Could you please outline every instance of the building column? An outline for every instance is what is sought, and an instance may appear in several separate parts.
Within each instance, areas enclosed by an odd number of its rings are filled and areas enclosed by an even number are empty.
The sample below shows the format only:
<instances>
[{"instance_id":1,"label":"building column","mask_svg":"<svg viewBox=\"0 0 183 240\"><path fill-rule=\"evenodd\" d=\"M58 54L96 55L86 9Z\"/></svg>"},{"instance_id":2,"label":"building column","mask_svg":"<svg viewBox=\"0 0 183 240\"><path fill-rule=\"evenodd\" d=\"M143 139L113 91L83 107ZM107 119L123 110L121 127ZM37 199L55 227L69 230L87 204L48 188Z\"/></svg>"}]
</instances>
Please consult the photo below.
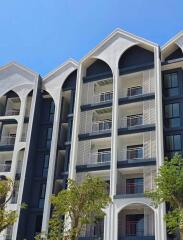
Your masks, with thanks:
<instances>
[{"instance_id":1,"label":"building column","mask_svg":"<svg viewBox=\"0 0 183 240\"><path fill-rule=\"evenodd\" d=\"M35 84L33 87L33 93L31 103L29 119L28 128L27 132L25 150L22 165L20 182L19 187L18 197L17 202L17 215L21 215L20 214L21 207L20 209L20 207L22 202L22 198L24 187L25 175L26 177L27 163L28 157L30 144L31 138L32 129L33 125L35 110L39 88L40 80L39 76L36 80ZM12 239L16 239L17 238L17 234L19 221L19 216L18 216L17 220L14 225L12 235L14 238ZM21 125L24 121L24 117L26 108L26 101L24 101L23 105L21 105L20 113L23 115L21 121ZM20 138L22 130L23 128L23 124L20 128L20 132L19 136ZM14 168L14 174L16 170L16 165ZM26 93L22 94L25 95L25 94Z\"/></svg>"},{"instance_id":2,"label":"building column","mask_svg":"<svg viewBox=\"0 0 183 240\"><path fill-rule=\"evenodd\" d=\"M119 72L117 64L114 68L113 77L113 95L112 114L112 125L111 144L111 161L110 180L110 195L113 201L115 195L116 195L117 175L117 168L118 148L118 98ZM113 203L110 208L110 231L109 236L110 234L110 239L117 240L117 223L115 217L115 207Z\"/></svg>"},{"instance_id":3,"label":"building column","mask_svg":"<svg viewBox=\"0 0 183 240\"><path fill-rule=\"evenodd\" d=\"M59 89L57 89L55 94L52 96L56 96L52 99L55 100L56 98L55 105L55 110L53 126L52 137L50 154L49 165L47 178L46 189L44 207L43 214L42 227L41 231L45 233L47 233L48 229L48 223L50 215L50 197L52 194L53 187L54 181L54 176L56 157L57 149L57 145L59 129L60 118L61 104L62 97L61 90Z\"/></svg>"},{"instance_id":4,"label":"building column","mask_svg":"<svg viewBox=\"0 0 183 240\"><path fill-rule=\"evenodd\" d=\"M156 145L157 143L156 150L156 156L157 162L156 160L157 167L157 171L158 173L159 167L163 164L164 160L163 133L163 119L162 94L162 87L161 74L161 70L160 51L158 46L154 48L155 68L155 79L156 83L155 94L156 114ZM166 235L166 226L165 222L163 218L165 214L165 204L161 204L157 209L158 213L158 220L159 236L158 238L156 237L157 240L165 240L167 239Z\"/></svg>"},{"instance_id":5,"label":"building column","mask_svg":"<svg viewBox=\"0 0 183 240\"><path fill-rule=\"evenodd\" d=\"M69 173L68 177L71 179L75 179L76 177L76 168L78 148L78 135L79 131L80 115L80 109L81 99L83 76L84 71L82 65L80 64L79 68L78 68L76 84L75 101L73 117L73 121L72 136L71 140L72 144L71 145L70 158L69 169Z\"/></svg>"}]
</instances>

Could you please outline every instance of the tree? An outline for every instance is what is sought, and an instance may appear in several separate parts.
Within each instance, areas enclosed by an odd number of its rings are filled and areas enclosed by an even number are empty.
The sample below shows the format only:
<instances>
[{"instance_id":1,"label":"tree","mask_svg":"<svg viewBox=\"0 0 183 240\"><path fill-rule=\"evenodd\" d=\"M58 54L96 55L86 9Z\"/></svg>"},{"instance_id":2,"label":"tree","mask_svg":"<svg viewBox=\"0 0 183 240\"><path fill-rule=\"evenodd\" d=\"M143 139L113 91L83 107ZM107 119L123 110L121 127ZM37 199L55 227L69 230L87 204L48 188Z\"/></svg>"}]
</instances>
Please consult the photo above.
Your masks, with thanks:
<instances>
[{"instance_id":1,"label":"tree","mask_svg":"<svg viewBox=\"0 0 183 240\"><path fill-rule=\"evenodd\" d=\"M1 232L7 228L9 226L13 224L16 220L16 211L8 210L7 209L7 204L11 198L13 190L13 182L11 179L7 178L4 176L0 176L0 232Z\"/></svg>"},{"instance_id":2,"label":"tree","mask_svg":"<svg viewBox=\"0 0 183 240\"><path fill-rule=\"evenodd\" d=\"M165 158L164 164L160 167L159 172L156 178L155 177L155 182L156 188L150 192L146 192L146 196L151 198L153 203L156 207L160 204L164 202L165 202L170 206L170 210L165 214L164 219L166 222L168 230L170 233L174 233L178 231L180 234L180 239L183 240L183 159L181 155L176 153L173 157L173 158L169 160Z\"/></svg>"},{"instance_id":3,"label":"tree","mask_svg":"<svg viewBox=\"0 0 183 240\"><path fill-rule=\"evenodd\" d=\"M61 191L55 196L51 196L51 202L53 206L52 216L49 223L49 232L46 239L53 240L76 240L79 236L85 225L89 224L96 223L105 216L104 209L111 201L111 200L107 191L107 183L100 178L87 176L84 181L80 184L73 180L69 179L67 189ZM63 216L65 216L66 221L63 221ZM41 239L41 237L37 237L36 239ZM68 224L65 223L68 222Z\"/></svg>"}]
</instances>

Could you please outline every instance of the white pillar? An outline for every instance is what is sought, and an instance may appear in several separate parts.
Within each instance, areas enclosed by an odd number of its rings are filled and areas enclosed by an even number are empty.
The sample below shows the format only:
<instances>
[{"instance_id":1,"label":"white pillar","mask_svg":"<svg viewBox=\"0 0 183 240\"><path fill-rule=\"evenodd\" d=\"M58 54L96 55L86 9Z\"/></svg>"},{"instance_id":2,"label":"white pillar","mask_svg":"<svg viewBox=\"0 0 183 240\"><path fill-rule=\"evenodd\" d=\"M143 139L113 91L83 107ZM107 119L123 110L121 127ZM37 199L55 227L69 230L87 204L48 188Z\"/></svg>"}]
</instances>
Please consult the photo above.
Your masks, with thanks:
<instances>
[{"instance_id":1,"label":"white pillar","mask_svg":"<svg viewBox=\"0 0 183 240\"><path fill-rule=\"evenodd\" d=\"M76 91L74 108L73 121L72 137L71 142L72 142L71 147L70 156L69 171L69 175L68 177L72 179L75 179L76 175L76 168L78 144L79 122L80 123L80 112L81 99L83 79L83 68L81 64L80 63L79 69L78 67L76 86Z\"/></svg>"},{"instance_id":2,"label":"white pillar","mask_svg":"<svg viewBox=\"0 0 183 240\"><path fill-rule=\"evenodd\" d=\"M114 68L113 77L113 95L112 114L112 124L111 143L112 141L111 148L111 162L110 181L110 194L113 201L115 195L116 195L117 175L117 167L118 147L118 100L118 88L119 82L118 84L119 78L119 72L117 64ZM112 204L110 210L111 208L110 219L110 239L117 240L117 230L116 226L117 222L115 220L115 208L114 204Z\"/></svg>"},{"instance_id":3,"label":"white pillar","mask_svg":"<svg viewBox=\"0 0 183 240\"><path fill-rule=\"evenodd\" d=\"M155 93L156 113L156 145L157 143L156 150L156 156L157 172L159 168L163 163L164 159L163 137L163 119L162 112L163 114L162 101L162 91L161 72L161 62L159 57L160 55L159 51L159 47L155 47L154 49L155 67L155 73L156 89ZM166 234L166 225L163 219L165 212L165 204L163 204L158 207L158 219L159 237L155 239L160 240L165 240L167 239Z\"/></svg>"},{"instance_id":4,"label":"white pillar","mask_svg":"<svg viewBox=\"0 0 183 240\"><path fill-rule=\"evenodd\" d=\"M26 141L26 146L24 154L24 156L22 164L21 177L19 186L19 190L17 202L17 212L18 216L20 213L20 209L22 198L24 186L26 171L28 156L32 130L34 117L35 109L36 102L38 89L39 81L39 77L38 77L35 82L35 84L33 87L33 92L31 104L28 127ZM19 220L19 218L18 218L14 225L12 234L13 238L13 240L16 239L17 235L18 226ZM25 114L26 106L25 101L24 103L21 107L20 113ZM23 126L22 127L23 129ZM21 130L20 131L21 133Z\"/></svg>"},{"instance_id":5,"label":"white pillar","mask_svg":"<svg viewBox=\"0 0 183 240\"><path fill-rule=\"evenodd\" d=\"M57 101L55 101L55 110L53 126L52 137L50 154L49 165L47 178L46 189L44 207L43 213L42 230L40 231L47 233L48 229L48 223L50 215L50 197L52 194L54 179L54 174L56 158L57 149L57 145L59 129L60 118L61 102L62 97L61 90L59 89L57 89L57 94L55 94L55 99L57 99Z\"/></svg>"}]
</instances>

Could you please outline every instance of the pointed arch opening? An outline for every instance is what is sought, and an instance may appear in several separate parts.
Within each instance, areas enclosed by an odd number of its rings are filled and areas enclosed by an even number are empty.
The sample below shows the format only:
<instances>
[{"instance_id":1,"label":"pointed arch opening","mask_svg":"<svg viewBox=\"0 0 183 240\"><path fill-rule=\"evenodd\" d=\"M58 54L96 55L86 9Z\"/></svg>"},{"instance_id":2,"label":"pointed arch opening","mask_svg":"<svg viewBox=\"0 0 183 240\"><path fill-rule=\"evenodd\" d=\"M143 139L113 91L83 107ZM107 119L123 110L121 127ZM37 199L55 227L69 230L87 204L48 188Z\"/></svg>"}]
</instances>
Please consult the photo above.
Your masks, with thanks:
<instances>
[{"instance_id":1,"label":"pointed arch opening","mask_svg":"<svg viewBox=\"0 0 183 240\"><path fill-rule=\"evenodd\" d=\"M91 80L95 81L98 80L112 77L112 71L108 64L102 60L99 59L95 59L86 69L86 74L84 80L87 81L93 81Z\"/></svg>"},{"instance_id":2,"label":"pointed arch opening","mask_svg":"<svg viewBox=\"0 0 183 240\"><path fill-rule=\"evenodd\" d=\"M118 215L118 239L123 240L137 240L135 239L144 240L155 240L155 228L154 211L148 206L144 204L137 203L133 203L128 205L121 210Z\"/></svg>"},{"instance_id":3,"label":"pointed arch opening","mask_svg":"<svg viewBox=\"0 0 183 240\"><path fill-rule=\"evenodd\" d=\"M175 44L174 48L173 46L173 51L170 51L172 52L167 55L169 56L166 56L165 61L176 60L174 59L179 59L183 58L183 54L182 49Z\"/></svg>"},{"instance_id":4,"label":"pointed arch opening","mask_svg":"<svg viewBox=\"0 0 183 240\"><path fill-rule=\"evenodd\" d=\"M63 91L72 90L76 88L76 83L77 73L77 69L75 70L70 74L69 75L65 80L63 84L62 89Z\"/></svg>"},{"instance_id":5,"label":"pointed arch opening","mask_svg":"<svg viewBox=\"0 0 183 240\"><path fill-rule=\"evenodd\" d=\"M132 47L131 47L124 52L120 58L118 65L120 73L121 74L123 74L127 73L134 72L146 69L153 68L154 64L154 52L146 49L140 46L136 45Z\"/></svg>"},{"instance_id":6,"label":"pointed arch opening","mask_svg":"<svg viewBox=\"0 0 183 240\"><path fill-rule=\"evenodd\" d=\"M3 116L8 116L19 115L20 111L21 103L21 101L17 93L11 90L12 91L10 91L3 95L0 99L0 115Z\"/></svg>"}]
</instances>

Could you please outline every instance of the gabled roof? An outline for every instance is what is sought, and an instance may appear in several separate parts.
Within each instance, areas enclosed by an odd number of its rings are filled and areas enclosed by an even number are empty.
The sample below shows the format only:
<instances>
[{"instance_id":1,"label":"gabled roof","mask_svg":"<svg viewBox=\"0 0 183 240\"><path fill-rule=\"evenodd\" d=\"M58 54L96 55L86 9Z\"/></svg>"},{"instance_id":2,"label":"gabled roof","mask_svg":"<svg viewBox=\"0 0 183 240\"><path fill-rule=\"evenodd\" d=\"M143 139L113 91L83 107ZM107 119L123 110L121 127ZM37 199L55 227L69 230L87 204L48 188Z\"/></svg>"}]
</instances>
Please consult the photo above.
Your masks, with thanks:
<instances>
[{"instance_id":1,"label":"gabled roof","mask_svg":"<svg viewBox=\"0 0 183 240\"><path fill-rule=\"evenodd\" d=\"M123 30L119 28L117 28L107 37L101 42L92 50L85 56L81 59L81 62L85 61L85 60L93 55L99 50L102 48L104 48L108 43L114 39L115 39L119 36L120 37L125 37L132 40L143 44L148 45L151 47L156 47L159 45L152 42L140 37Z\"/></svg>"},{"instance_id":2,"label":"gabled roof","mask_svg":"<svg viewBox=\"0 0 183 240\"><path fill-rule=\"evenodd\" d=\"M173 44L177 44L177 42L182 36L183 38L183 31L181 31L178 33L167 42L161 47L162 52L163 51L171 45Z\"/></svg>"},{"instance_id":3,"label":"gabled roof","mask_svg":"<svg viewBox=\"0 0 183 240\"><path fill-rule=\"evenodd\" d=\"M17 68L17 69L26 73L34 77L38 77L39 75L39 74L31 70L30 68L26 67L25 66L18 63L14 61L12 62L11 62L1 67L0 68L0 73L2 72L9 71L7 70L13 68Z\"/></svg>"},{"instance_id":4,"label":"gabled roof","mask_svg":"<svg viewBox=\"0 0 183 240\"><path fill-rule=\"evenodd\" d=\"M176 50L178 47L182 49L181 43L183 42L183 31L182 31L178 33L162 46L161 49L162 56L164 59Z\"/></svg>"},{"instance_id":5,"label":"gabled roof","mask_svg":"<svg viewBox=\"0 0 183 240\"><path fill-rule=\"evenodd\" d=\"M64 63L52 71L47 74L43 79L43 81L47 81L48 79L56 77L62 73L63 72L70 67L72 67L76 69L78 66L78 62L73 59L70 59Z\"/></svg>"}]
</instances>

